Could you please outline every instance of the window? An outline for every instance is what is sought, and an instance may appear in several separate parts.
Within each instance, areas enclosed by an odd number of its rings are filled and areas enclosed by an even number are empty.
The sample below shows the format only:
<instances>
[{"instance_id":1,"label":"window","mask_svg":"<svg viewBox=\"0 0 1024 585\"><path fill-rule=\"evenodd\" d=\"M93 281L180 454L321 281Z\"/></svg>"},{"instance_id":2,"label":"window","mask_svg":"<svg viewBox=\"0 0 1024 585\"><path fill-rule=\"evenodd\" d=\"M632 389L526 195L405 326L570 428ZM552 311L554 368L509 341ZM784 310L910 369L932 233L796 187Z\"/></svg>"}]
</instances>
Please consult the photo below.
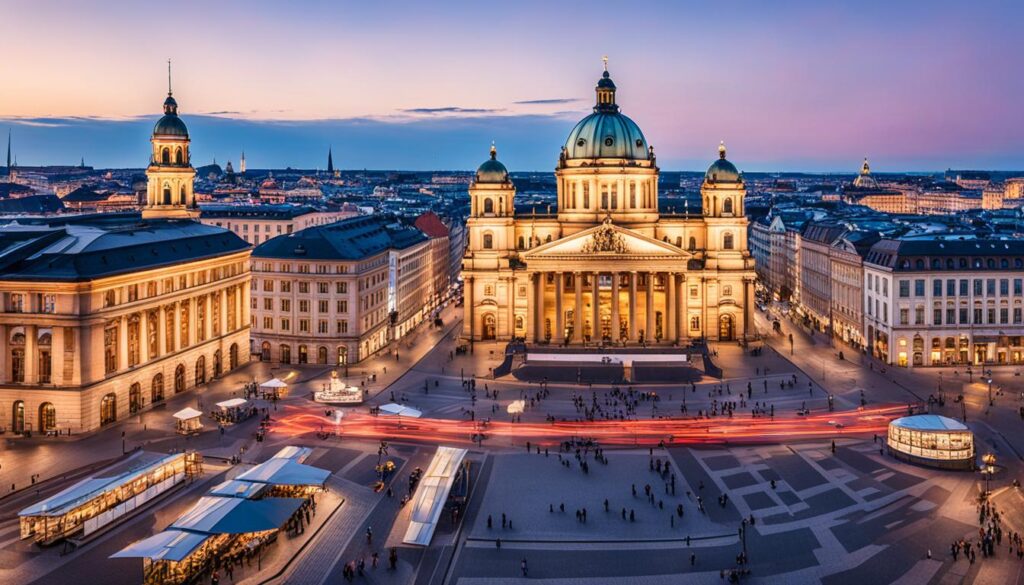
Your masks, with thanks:
<instances>
[{"instance_id":1,"label":"window","mask_svg":"<svg viewBox=\"0 0 1024 585\"><path fill-rule=\"evenodd\" d=\"M956 324L956 309L951 307L946 309L946 324L951 325Z\"/></svg>"},{"instance_id":2,"label":"window","mask_svg":"<svg viewBox=\"0 0 1024 585\"><path fill-rule=\"evenodd\" d=\"M995 308L989 308L987 311L987 324L995 324L996 312Z\"/></svg>"},{"instance_id":3,"label":"window","mask_svg":"<svg viewBox=\"0 0 1024 585\"><path fill-rule=\"evenodd\" d=\"M696 239L695 237L690 237L689 240L689 251L696 251L697 248Z\"/></svg>"},{"instance_id":4,"label":"window","mask_svg":"<svg viewBox=\"0 0 1024 585\"><path fill-rule=\"evenodd\" d=\"M700 318L696 316L690 318L690 327L691 331L696 331L700 330Z\"/></svg>"},{"instance_id":5,"label":"window","mask_svg":"<svg viewBox=\"0 0 1024 585\"><path fill-rule=\"evenodd\" d=\"M301 332L308 333L310 324L308 319L301 319L299 323L299 331Z\"/></svg>"},{"instance_id":6,"label":"window","mask_svg":"<svg viewBox=\"0 0 1024 585\"><path fill-rule=\"evenodd\" d=\"M321 334L327 334L328 332L328 323L326 320L322 320L318 322L318 332Z\"/></svg>"},{"instance_id":7,"label":"window","mask_svg":"<svg viewBox=\"0 0 1024 585\"><path fill-rule=\"evenodd\" d=\"M723 249L728 250L732 250L734 246L734 239L732 233L726 233L723 237Z\"/></svg>"},{"instance_id":8,"label":"window","mask_svg":"<svg viewBox=\"0 0 1024 585\"><path fill-rule=\"evenodd\" d=\"M492 198L485 198L484 203L484 214L494 214L494 206Z\"/></svg>"},{"instance_id":9,"label":"window","mask_svg":"<svg viewBox=\"0 0 1024 585\"><path fill-rule=\"evenodd\" d=\"M968 324L968 308L959 308L959 324Z\"/></svg>"},{"instance_id":10,"label":"window","mask_svg":"<svg viewBox=\"0 0 1024 585\"><path fill-rule=\"evenodd\" d=\"M319 300L318 303L318 313L329 313L329 301L325 300Z\"/></svg>"},{"instance_id":11,"label":"window","mask_svg":"<svg viewBox=\"0 0 1024 585\"><path fill-rule=\"evenodd\" d=\"M55 309L56 299L55 295L51 294L43 294L40 298L40 308L41 312L46 313L54 313L57 311Z\"/></svg>"},{"instance_id":12,"label":"window","mask_svg":"<svg viewBox=\"0 0 1024 585\"><path fill-rule=\"evenodd\" d=\"M910 294L910 280L899 280L899 298L909 298Z\"/></svg>"},{"instance_id":13,"label":"window","mask_svg":"<svg viewBox=\"0 0 1024 585\"><path fill-rule=\"evenodd\" d=\"M924 317L925 311L923 306L919 306L915 308L915 325L924 325Z\"/></svg>"},{"instance_id":14,"label":"window","mask_svg":"<svg viewBox=\"0 0 1024 585\"><path fill-rule=\"evenodd\" d=\"M995 296L996 292L996 279L986 279L986 296Z\"/></svg>"},{"instance_id":15,"label":"window","mask_svg":"<svg viewBox=\"0 0 1024 585\"><path fill-rule=\"evenodd\" d=\"M291 291L291 282L289 281L281 281L280 286L280 291L283 293L290 293Z\"/></svg>"},{"instance_id":16,"label":"window","mask_svg":"<svg viewBox=\"0 0 1024 585\"><path fill-rule=\"evenodd\" d=\"M340 300L336 302L337 308L337 313L347 313L348 311L347 300Z\"/></svg>"},{"instance_id":17,"label":"window","mask_svg":"<svg viewBox=\"0 0 1024 585\"><path fill-rule=\"evenodd\" d=\"M273 310L273 299L269 297L263 299L264 301L264 310Z\"/></svg>"},{"instance_id":18,"label":"window","mask_svg":"<svg viewBox=\"0 0 1024 585\"><path fill-rule=\"evenodd\" d=\"M117 354L118 334L118 329L116 325L104 329L104 359L105 373L108 374L115 372L117 368L118 352Z\"/></svg>"},{"instance_id":19,"label":"window","mask_svg":"<svg viewBox=\"0 0 1024 585\"><path fill-rule=\"evenodd\" d=\"M263 287L263 291L266 292L273 292L273 281L269 279L265 280L264 279Z\"/></svg>"},{"instance_id":20,"label":"window","mask_svg":"<svg viewBox=\"0 0 1024 585\"><path fill-rule=\"evenodd\" d=\"M733 205L732 198L726 198L723 203L723 213L729 214L733 214Z\"/></svg>"},{"instance_id":21,"label":"window","mask_svg":"<svg viewBox=\"0 0 1024 585\"><path fill-rule=\"evenodd\" d=\"M336 285L336 293L341 294L347 294L347 283L345 282L337 282Z\"/></svg>"},{"instance_id":22,"label":"window","mask_svg":"<svg viewBox=\"0 0 1024 585\"><path fill-rule=\"evenodd\" d=\"M1022 324L1022 309L1018 307L1013 309L1013 324Z\"/></svg>"},{"instance_id":23,"label":"window","mask_svg":"<svg viewBox=\"0 0 1024 585\"><path fill-rule=\"evenodd\" d=\"M263 328L266 330L272 330L273 328L273 321L272 317L264 317L263 322Z\"/></svg>"},{"instance_id":24,"label":"window","mask_svg":"<svg viewBox=\"0 0 1024 585\"><path fill-rule=\"evenodd\" d=\"M979 307L974 309L973 315L974 319L974 324L983 324L983 310Z\"/></svg>"},{"instance_id":25,"label":"window","mask_svg":"<svg viewBox=\"0 0 1024 585\"><path fill-rule=\"evenodd\" d=\"M308 294L309 292L309 283L307 282L299 282L298 285L298 292L304 294Z\"/></svg>"},{"instance_id":26,"label":"window","mask_svg":"<svg viewBox=\"0 0 1024 585\"><path fill-rule=\"evenodd\" d=\"M732 294L732 289L731 285L724 285L722 289L722 292L723 296L731 296Z\"/></svg>"},{"instance_id":27,"label":"window","mask_svg":"<svg viewBox=\"0 0 1024 585\"><path fill-rule=\"evenodd\" d=\"M290 331L290 319L286 318L282 318L284 319L281 319L281 330L284 331Z\"/></svg>"},{"instance_id":28,"label":"window","mask_svg":"<svg viewBox=\"0 0 1024 585\"><path fill-rule=\"evenodd\" d=\"M956 279L948 279L946 282L946 296L952 297L956 295Z\"/></svg>"},{"instance_id":29,"label":"window","mask_svg":"<svg viewBox=\"0 0 1024 585\"><path fill-rule=\"evenodd\" d=\"M1009 296L1009 279L1000 279L999 284L999 294L1002 296Z\"/></svg>"},{"instance_id":30,"label":"window","mask_svg":"<svg viewBox=\"0 0 1024 585\"><path fill-rule=\"evenodd\" d=\"M899 322L901 325L905 325L909 324L909 309L905 308L899 308Z\"/></svg>"},{"instance_id":31,"label":"window","mask_svg":"<svg viewBox=\"0 0 1024 585\"><path fill-rule=\"evenodd\" d=\"M1000 320L1000 324L1007 324L1009 321L1009 314L1008 308L1000 308L999 313Z\"/></svg>"},{"instance_id":32,"label":"window","mask_svg":"<svg viewBox=\"0 0 1024 585\"><path fill-rule=\"evenodd\" d=\"M307 300L299 300L299 312L304 313L308 313L309 311L309 301Z\"/></svg>"},{"instance_id":33,"label":"window","mask_svg":"<svg viewBox=\"0 0 1024 585\"><path fill-rule=\"evenodd\" d=\"M1022 279L1013 279L1013 294L1016 296L1020 296L1022 293Z\"/></svg>"},{"instance_id":34,"label":"window","mask_svg":"<svg viewBox=\"0 0 1024 585\"><path fill-rule=\"evenodd\" d=\"M916 279L914 282L915 297L921 297L925 296L925 279Z\"/></svg>"},{"instance_id":35,"label":"window","mask_svg":"<svg viewBox=\"0 0 1024 585\"><path fill-rule=\"evenodd\" d=\"M281 311L290 311L290 300L288 299L281 299L280 302L280 307Z\"/></svg>"},{"instance_id":36,"label":"window","mask_svg":"<svg viewBox=\"0 0 1024 585\"><path fill-rule=\"evenodd\" d=\"M976 279L973 281L974 295L977 296L983 296L983 281L980 279Z\"/></svg>"},{"instance_id":37,"label":"window","mask_svg":"<svg viewBox=\"0 0 1024 585\"><path fill-rule=\"evenodd\" d=\"M967 279L961 279L959 282L959 296L968 296L969 292L969 287Z\"/></svg>"},{"instance_id":38,"label":"window","mask_svg":"<svg viewBox=\"0 0 1024 585\"><path fill-rule=\"evenodd\" d=\"M943 287L943 281L940 279L935 279L933 282L933 296L938 297L942 297Z\"/></svg>"},{"instance_id":39,"label":"window","mask_svg":"<svg viewBox=\"0 0 1024 585\"><path fill-rule=\"evenodd\" d=\"M138 300L138 284L132 284L128 286L128 302L133 302Z\"/></svg>"},{"instance_id":40,"label":"window","mask_svg":"<svg viewBox=\"0 0 1024 585\"><path fill-rule=\"evenodd\" d=\"M886 296L888 295L888 282L889 282L887 278L883 278L881 279L882 289L882 294ZM876 291L877 289L877 282L876 284Z\"/></svg>"},{"instance_id":41,"label":"window","mask_svg":"<svg viewBox=\"0 0 1024 585\"><path fill-rule=\"evenodd\" d=\"M933 325L940 325L942 321L942 308L936 308L933 312Z\"/></svg>"},{"instance_id":42,"label":"window","mask_svg":"<svg viewBox=\"0 0 1024 585\"><path fill-rule=\"evenodd\" d=\"M483 235L483 249L493 249L493 237L491 233L487 233Z\"/></svg>"}]
</instances>

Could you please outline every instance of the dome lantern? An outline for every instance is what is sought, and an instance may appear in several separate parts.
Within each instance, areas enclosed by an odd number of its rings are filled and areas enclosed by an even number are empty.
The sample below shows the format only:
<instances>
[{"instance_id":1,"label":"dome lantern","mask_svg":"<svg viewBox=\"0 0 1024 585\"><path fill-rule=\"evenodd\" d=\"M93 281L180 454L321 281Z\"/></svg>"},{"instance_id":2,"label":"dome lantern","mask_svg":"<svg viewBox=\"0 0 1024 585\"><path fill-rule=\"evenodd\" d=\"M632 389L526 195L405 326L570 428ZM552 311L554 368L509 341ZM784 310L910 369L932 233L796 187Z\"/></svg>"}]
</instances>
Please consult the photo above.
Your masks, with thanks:
<instances>
[{"instance_id":1,"label":"dome lantern","mask_svg":"<svg viewBox=\"0 0 1024 585\"><path fill-rule=\"evenodd\" d=\"M490 148L490 158L480 165L477 170L475 176L475 183L505 183L509 181L509 175L507 169L501 162L497 160L497 152L496 147L493 142Z\"/></svg>"}]
</instances>

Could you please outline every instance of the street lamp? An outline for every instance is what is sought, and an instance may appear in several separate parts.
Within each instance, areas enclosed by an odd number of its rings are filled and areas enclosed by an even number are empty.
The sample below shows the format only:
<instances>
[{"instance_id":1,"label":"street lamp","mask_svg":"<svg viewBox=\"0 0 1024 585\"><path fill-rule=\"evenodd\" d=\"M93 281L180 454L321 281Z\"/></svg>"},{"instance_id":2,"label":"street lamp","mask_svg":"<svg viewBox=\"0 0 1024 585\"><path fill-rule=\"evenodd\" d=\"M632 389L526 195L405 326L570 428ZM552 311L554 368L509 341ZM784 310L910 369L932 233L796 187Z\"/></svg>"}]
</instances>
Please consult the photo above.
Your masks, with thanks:
<instances>
[{"instance_id":1,"label":"street lamp","mask_svg":"<svg viewBox=\"0 0 1024 585\"><path fill-rule=\"evenodd\" d=\"M992 384L993 380L990 376L987 380L988 388L988 398L989 406L993 406L994 404L992 393Z\"/></svg>"},{"instance_id":2,"label":"street lamp","mask_svg":"<svg viewBox=\"0 0 1024 585\"><path fill-rule=\"evenodd\" d=\"M986 481L985 497L988 497L990 490L990 484L991 478L995 471L996 458L994 454L988 453L982 457L983 464L982 473Z\"/></svg>"}]
</instances>

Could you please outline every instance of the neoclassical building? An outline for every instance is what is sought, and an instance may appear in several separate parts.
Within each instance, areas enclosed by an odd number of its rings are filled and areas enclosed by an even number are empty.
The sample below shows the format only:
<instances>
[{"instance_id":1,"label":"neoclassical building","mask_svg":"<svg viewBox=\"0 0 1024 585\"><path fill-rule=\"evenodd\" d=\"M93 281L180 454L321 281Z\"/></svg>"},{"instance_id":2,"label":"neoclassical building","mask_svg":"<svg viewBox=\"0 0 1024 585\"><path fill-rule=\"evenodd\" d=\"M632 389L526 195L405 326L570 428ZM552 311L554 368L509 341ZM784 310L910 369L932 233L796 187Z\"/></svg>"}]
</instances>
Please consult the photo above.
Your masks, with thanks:
<instances>
[{"instance_id":1,"label":"neoclassical building","mask_svg":"<svg viewBox=\"0 0 1024 585\"><path fill-rule=\"evenodd\" d=\"M658 202L658 170L655 155L637 124L621 113L616 100L616 87L606 69L596 87L596 106L570 132L557 163L557 209L546 213L517 213L514 206L516 189L492 145L490 158L479 167L470 188L469 244L463 261L466 313L463 336L470 341L524 339L531 343L574 344L590 343L677 344L697 338L731 340L754 334L752 321L754 262L747 248L747 220L744 214L745 185L741 173L726 158L725 145L719 146L719 158L708 168L702 187L702 214L661 213Z\"/></svg>"},{"instance_id":2,"label":"neoclassical building","mask_svg":"<svg viewBox=\"0 0 1024 585\"><path fill-rule=\"evenodd\" d=\"M249 245L231 231L193 221L198 215L192 182L195 172L190 163L190 140L186 126L177 115L177 104L169 92L163 114L152 132L147 197L142 213L115 213L23 220L0 227L0 423L9 432L82 432L112 423L202 384L249 360Z\"/></svg>"}]
</instances>

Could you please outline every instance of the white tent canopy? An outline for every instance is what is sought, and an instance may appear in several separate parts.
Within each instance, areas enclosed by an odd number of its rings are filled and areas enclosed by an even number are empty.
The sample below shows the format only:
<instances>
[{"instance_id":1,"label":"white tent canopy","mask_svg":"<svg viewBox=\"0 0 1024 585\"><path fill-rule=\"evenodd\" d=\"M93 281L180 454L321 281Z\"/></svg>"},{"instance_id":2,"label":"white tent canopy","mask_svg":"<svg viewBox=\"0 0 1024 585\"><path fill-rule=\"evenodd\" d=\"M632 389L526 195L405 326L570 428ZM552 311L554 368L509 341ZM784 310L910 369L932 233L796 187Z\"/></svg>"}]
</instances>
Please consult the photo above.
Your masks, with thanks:
<instances>
[{"instance_id":1,"label":"white tent canopy","mask_svg":"<svg viewBox=\"0 0 1024 585\"><path fill-rule=\"evenodd\" d=\"M422 416L422 412L416 409L395 403L389 403L378 407L382 414L411 417L414 418L418 418Z\"/></svg>"},{"instance_id":2,"label":"white tent canopy","mask_svg":"<svg viewBox=\"0 0 1024 585\"><path fill-rule=\"evenodd\" d=\"M259 385L262 388L268 388L275 389L287 387L287 383L277 378L274 378Z\"/></svg>"},{"instance_id":3,"label":"white tent canopy","mask_svg":"<svg viewBox=\"0 0 1024 585\"><path fill-rule=\"evenodd\" d=\"M228 400L216 403L216 406L226 409L238 407L246 405L248 402L247 400L240 398L233 398Z\"/></svg>"},{"instance_id":4,"label":"white tent canopy","mask_svg":"<svg viewBox=\"0 0 1024 585\"><path fill-rule=\"evenodd\" d=\"M184 420L196 418L202 416L202 412L191 407L187 407L173 414L173 417L180 420Z\"/></svg>"}]
</instances>

